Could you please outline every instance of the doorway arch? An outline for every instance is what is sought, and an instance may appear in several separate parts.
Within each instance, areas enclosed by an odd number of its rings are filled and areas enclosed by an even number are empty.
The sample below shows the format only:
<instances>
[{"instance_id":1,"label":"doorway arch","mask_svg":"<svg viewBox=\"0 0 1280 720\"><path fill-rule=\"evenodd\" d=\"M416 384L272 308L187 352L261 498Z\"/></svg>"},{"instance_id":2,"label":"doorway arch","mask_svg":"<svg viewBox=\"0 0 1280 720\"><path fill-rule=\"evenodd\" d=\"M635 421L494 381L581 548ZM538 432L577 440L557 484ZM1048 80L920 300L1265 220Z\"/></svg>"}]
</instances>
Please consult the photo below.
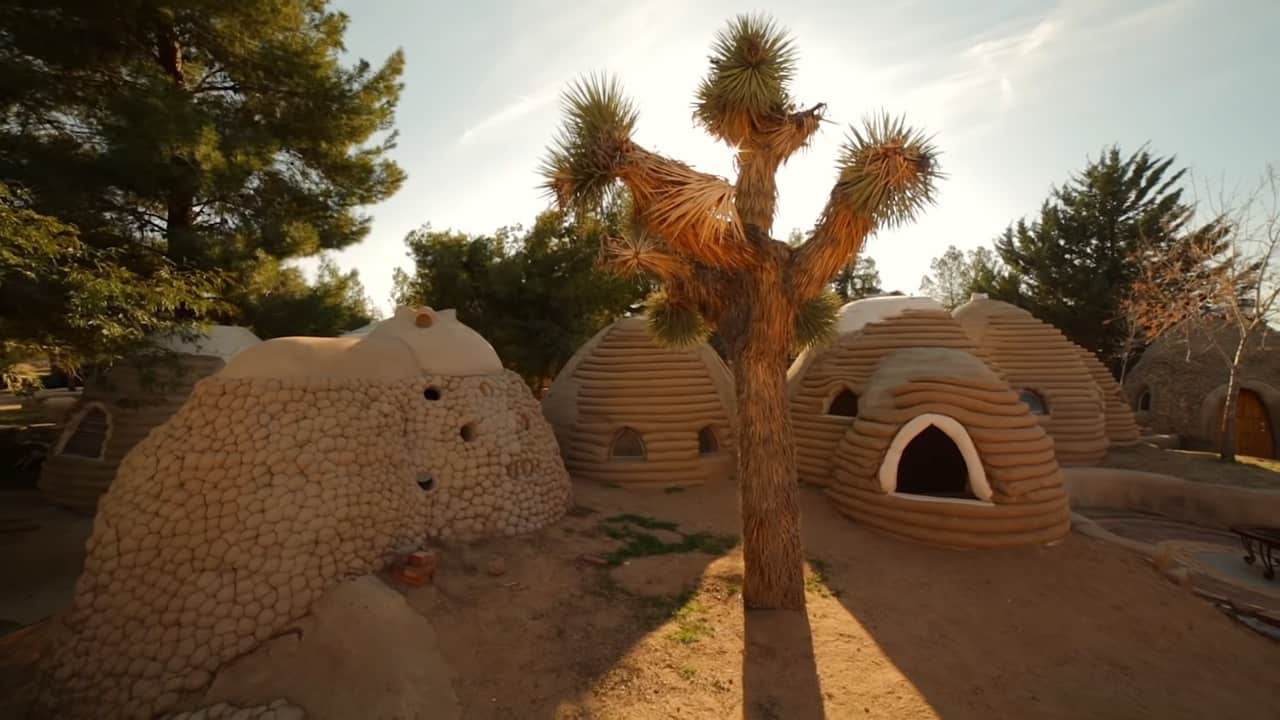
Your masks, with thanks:
<instances>
[{"instance_id":1,"label":"doorway arch","mask_svg":"<svg viewBox=\"0 0 1280 720\"><path fill-rule=\"evenodd\" d=\"M1265 403L1259 393L1249 388L1240 387L1236 405L1236 453L1243 455L1264 458L1275 458L1275 447L1272 422ZM1214 437L1220 448L1222 429L1219 422ZM1217 415L1220 420L1225 404L1225 396L1218 406Z\"/></svg>"},{"instance_id":2,"label":"doorway arch","mask_svg":"<svg viewBox=\"0 0 1280 720\"><path fill-rule=\"evenodd\" d=\"M902 426L895 435L881 463L878 476L882 491L892 494L941 501L973 502L978 500L988 505L992 499L992 491L976 447L965 428L954 418L936 413L926 413L913 418ZM899 488L900 470L919 472L923 466L921 460L916 457L917 453L939 452L949 455L953 446L963 466L969 498L913 492ZM907 482L906 488L927 487L933 483L927 482Z\"/></svg>"}]
</instances>

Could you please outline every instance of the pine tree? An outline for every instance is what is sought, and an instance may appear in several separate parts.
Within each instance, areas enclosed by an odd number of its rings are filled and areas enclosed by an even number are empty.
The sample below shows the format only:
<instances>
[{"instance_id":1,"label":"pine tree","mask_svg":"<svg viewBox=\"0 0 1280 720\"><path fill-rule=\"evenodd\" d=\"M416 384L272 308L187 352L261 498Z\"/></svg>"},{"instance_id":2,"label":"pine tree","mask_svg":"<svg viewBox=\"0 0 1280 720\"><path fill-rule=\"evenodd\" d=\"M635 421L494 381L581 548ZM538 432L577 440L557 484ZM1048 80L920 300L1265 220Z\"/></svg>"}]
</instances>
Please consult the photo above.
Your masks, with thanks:
<instances>
[{"instance_id":1,"label":"pine tree","mask_svg":"<svg viewBox=\"0 0 1280 720\"><path fill-rule=\"evenodd\" d=\"M1117 147L1110 147L1062 186L1054 188L1036 220L1020 220L1010 226L995 241L996 250L1013 280L996 278L978 285L992 296L1018 303L1041 319L1059 328L1075 343L1113 359L1123 352L1126 335L1119 303L1129 292L1139 269L1132 260L1142 248L1158 254L1171 246L1186 232L1193 213L1179 186L1187 170L1174 168L1174 157L1156 157L1144 148L1125 158Z\"/></svg>"},{"instance_id":2,"label":"pine tree","mask_svg":"<svg viewBox=\"0 0 1280 720\"><path fill-rule=\"evenodd\" d=\"M377 68L361 60L349 68L339 63L347 16L327 10L324 0L179 0L175 2L72 0L0 0L0 179L28 190L38 211L77 226L84 241L97 247L139 247L163 254L183 267L249 273L259 252L274 258L305 256L350 245L365 237L370 223L357 209L390 196L402 183L403 173L386 155L404 60L399 50Z\"/></svg>"}]
</instances>

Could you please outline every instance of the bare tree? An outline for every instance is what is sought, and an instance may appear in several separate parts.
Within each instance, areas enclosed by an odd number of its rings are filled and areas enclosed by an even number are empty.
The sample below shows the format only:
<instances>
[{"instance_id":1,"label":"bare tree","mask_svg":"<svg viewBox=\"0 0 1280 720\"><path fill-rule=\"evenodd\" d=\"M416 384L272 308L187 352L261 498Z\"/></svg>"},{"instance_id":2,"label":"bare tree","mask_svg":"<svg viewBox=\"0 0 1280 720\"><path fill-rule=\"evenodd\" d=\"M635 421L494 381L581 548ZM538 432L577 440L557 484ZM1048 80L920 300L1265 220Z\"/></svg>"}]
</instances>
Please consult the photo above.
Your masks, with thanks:
<instances>
[{"instance_id":1,"label":"bare tree","mask_svg":"<svg viewBox=\"0 0 1280 720\"><path fill-rule=\"evenodd\" d=\"M1236 454L1237 408L1242 367L1249 344L1265 342L1268 318L1276 312L1280 291L1274 254L1280 244L1280 174L1274 166L1268 166L1257 187L1237 201L1221 193L1210 199L1214 218L1163 253L1140 251L1134 259L1141 271L1124 306L1124 315L1152 341L1163 336L1201 338L1229 369L1227 393L1219 426L1221 432L1220 459L1233 462Z\"/></svg>"}]
</instances>

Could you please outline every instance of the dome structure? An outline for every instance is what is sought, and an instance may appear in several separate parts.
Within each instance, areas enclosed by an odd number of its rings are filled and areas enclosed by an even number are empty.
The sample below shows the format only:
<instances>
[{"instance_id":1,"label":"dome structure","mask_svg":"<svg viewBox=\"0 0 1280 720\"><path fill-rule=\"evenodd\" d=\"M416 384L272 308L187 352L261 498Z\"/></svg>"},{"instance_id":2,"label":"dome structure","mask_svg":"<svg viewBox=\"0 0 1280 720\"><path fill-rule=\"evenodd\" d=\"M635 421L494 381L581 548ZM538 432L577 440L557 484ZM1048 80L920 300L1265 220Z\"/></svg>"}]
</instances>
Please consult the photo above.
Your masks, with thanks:
<instances>
[{"instance_id":1,"label":"dome structure","mask_svg":"<svg viewBox=\"0 0 1280 720\"><path fill-rule=\"evenodd\" d=\"M628 486L664 488L700 484L731 476L734 461L736 404L731 373L713 349L704 342L687 350L661 347L650 334L645 316L622 318L601 331L576 352L556 378L543 402L543 412L553 425L569 472L575 477Z\"/></svg>"},{"instance_id":2,"label":"dome structure","mask_svg":"<svg viewBox=\"0 0 1280 720\"><path fill-rule=\"evenodd\" d=\"M153 429L168 420L188 398L196 382L218 371L238 353L261 342L252 332L242 327L214 325L197 336L172 336L153 339L152 348L125 358L88 383L68 413L62 430L42 465L38 488L49 501L78 511L91 512L112 481L123 458Z\"/></svg>"},{"instance_id":3,"label":"dome structure","mask_svg":"<svg viewBox=\"0 0 1280 720\"><path fill-rule=\"evenodd\" d=\"M312 602L344 578L379 571L393 554L421 546L430 537L464 540L530 531L559 519L570 505L571 488L551 430L522 379L502 367L490 344L447 311L401 308L392 317L354 338L278 338L243 349L219 373L200 381L180 410L131 450L101 503L64 637L46 659L43 703L50 717L153 717L170 711L179 696L205 688L219 667L278 634L308 612Z\"/></svg>"},{"instance_id":4,"label":"dome structure","mask_svg":"<svg viewBox=\"0 0 1280 720\"><path fill-rule=\"evenodd\" d=\"M904 347L883 354L862 386L857 415L839 440L827 493L840 512L860 523L912 540L953 547L984 548L1045 543L1058 540L1070 530L1070 512L1060 470L1054 456L1054 444L1018 396L988 365L971 352L951 347Z\"/></svg>"},{"instance_id":5,"label":"dome structure","mask_svg":"<svg viewBox=\"0 0 1280 720\"><path fill-rule=\"evenodd\" d=\"M975 294L974 298L952 311L955 319L1032 411L1054 441L1057 460L1065 465L1088 465L1098 463L1105 455L1108 445L1103 399L1095 380L1082 361L1077 348L1057 329L1016 306Z\"/></svg>"},{"instance_id":6,"label":"dome structure","mask_svg":"<svg viewBox=\"0 0 1280 720\"><path fill-rule=\"evenodd\" d=\"M1077 345L1076 348L1085 367L1093 378L1104 405L1105 431L1109 447L1131 447L1137 445L1140 433L1134 414L1123 394L1120 386L1111 372L1093 353Z\"/></svg>"},{"instance_id":7,"label":"dome structure","mask_svg":"<svg viewBox=\"0 0 1280 720\"><path fill-rule=\"evenodd\" d=\"M805 351L792 365L788 373L788 388L799 479L808 484L826 487L831 481L832 464L838 444L859 414L861 396L867 391L867 384L885 356L899 349L923 346L977 352L976 345L942 306L933 299L922 297L891 296L859 300L843 305L837 316L838 337L831 344Z\"/></svg>"}]
</instances>

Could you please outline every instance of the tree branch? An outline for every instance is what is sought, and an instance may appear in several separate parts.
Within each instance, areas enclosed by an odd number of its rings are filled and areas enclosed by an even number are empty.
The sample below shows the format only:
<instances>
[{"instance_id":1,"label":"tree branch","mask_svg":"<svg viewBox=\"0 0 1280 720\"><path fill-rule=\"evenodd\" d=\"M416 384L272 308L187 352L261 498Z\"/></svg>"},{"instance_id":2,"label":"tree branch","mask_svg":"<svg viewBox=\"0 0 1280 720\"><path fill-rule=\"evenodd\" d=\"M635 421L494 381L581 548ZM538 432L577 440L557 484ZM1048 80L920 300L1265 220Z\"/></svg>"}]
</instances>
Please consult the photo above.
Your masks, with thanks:
<instances>
[{"instance_id":1,"label":"tree branch","mask_svg":"<svg viewBox=\"0 0 1280 720\"><path fill-rule=\"evenodd\" d=\"M867 237L874 229L874 224L870 216L850 211L836 198L834 192L811 238L801 245L792 255L787 267L788 278L794 301L798 304L805 302L819 294L843 266L860 251Z\"/></svg>"}]
</instances>

